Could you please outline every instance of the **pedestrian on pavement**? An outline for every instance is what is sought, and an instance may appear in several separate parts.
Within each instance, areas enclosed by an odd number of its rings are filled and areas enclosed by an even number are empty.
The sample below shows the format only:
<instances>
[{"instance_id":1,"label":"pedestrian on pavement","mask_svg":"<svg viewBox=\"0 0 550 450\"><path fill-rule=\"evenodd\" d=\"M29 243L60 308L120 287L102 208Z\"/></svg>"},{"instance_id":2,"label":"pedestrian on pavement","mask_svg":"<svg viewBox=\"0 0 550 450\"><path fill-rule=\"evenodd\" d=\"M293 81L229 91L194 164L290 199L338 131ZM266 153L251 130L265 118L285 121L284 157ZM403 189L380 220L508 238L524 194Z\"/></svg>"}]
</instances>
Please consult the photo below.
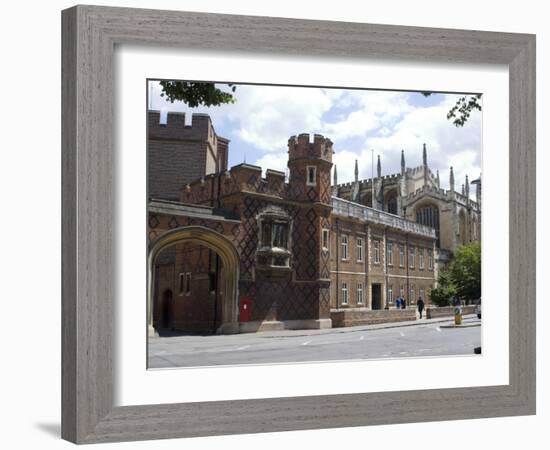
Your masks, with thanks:
<instances>
[{"instance_id":1,"label":"pedestrian on pavement","mask_svg":"<svg viewBox=\"0 0 550 450\"><path fill-rule=\"evenodd\" d=\"M423 297L419 297L418 302L417 300L417 305L419 313L419 318L422 319L422 315L424 307L424 302L422 298Z\"/></svg>"},{"instance_id":2,"label":"pedestrian on pavement","mask_svg":"<svg viewBox=\"0 0 550 450\"><path fill-rule=\"evenodd\" d=\"M406 309L406 301L403 297L402 299L401 304L401 309Z\"/></svg>"},{"instance_id":3,"label":"pedestrian on pavement","mask_svg":"<svg viewBox=\"0 0 550 450\"><path fill-rule=\"evenodd\" d=\"M401 305L401 299L399 296L396 300L395 305L396 309L400 309Z\"/></svg>"}]
</instances>

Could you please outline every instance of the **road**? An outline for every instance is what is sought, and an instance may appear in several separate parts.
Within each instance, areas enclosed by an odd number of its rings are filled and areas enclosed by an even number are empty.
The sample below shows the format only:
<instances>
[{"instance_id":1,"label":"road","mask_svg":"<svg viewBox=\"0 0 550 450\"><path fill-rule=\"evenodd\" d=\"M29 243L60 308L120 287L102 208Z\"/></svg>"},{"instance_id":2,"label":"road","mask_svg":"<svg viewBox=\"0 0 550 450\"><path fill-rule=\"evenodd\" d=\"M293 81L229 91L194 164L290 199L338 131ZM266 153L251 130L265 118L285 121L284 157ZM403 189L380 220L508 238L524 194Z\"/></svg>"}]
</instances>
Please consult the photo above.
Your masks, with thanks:
<instances>
[{"instance_id":1,"label":"road","mask_svg":"<svg viewBox=\"0 0 550 450\"><path fill-rule=\"evenodd\" d=\"M211 335L205 336L191 335L149 338L148 361L148 368L189 367L206 366L304 362L386 358L417 357L460 355L473 355L473 348L481 345L481 323L476 317L467 317L462 328L444 328L449 322L433 321L420 321L412 326L370 326L343 328L327 330L304 330L252 333L233 335Z\"/></svg>"}]
</instances>

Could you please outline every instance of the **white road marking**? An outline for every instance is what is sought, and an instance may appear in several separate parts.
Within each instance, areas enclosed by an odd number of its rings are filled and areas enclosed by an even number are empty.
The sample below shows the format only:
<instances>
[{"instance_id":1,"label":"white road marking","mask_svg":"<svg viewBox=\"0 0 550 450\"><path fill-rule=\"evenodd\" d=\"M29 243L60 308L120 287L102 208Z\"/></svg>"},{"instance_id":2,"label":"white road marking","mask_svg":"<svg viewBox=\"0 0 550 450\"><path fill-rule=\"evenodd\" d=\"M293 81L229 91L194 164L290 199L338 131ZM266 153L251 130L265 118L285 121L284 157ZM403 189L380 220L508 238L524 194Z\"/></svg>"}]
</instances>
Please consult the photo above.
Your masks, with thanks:
<instances>
[{"instance_id":1,"label":"white road marking","mask_svg":"<svg viewBox=\"0 0 550 450\"><path fill-rule=\"evenodd\" d=\"M250 347L250 345L247 345L240 347L235 350L242 350L246 349Z\"/></svg>"},{"instance_id":2,"label":"white road marking","mask_svg":"<svg viewBox=\"0 0 550 450\"><path fill-rule=\"evenodd\" d=\"M436 330L439 332L441 332L441 328L438 326L437 325Z\"/></svg>"},{"instance_id":3,"label":"white road marking","mask_svg":"<svg viewBox=\"0 0 550 450\"><path fill-rule=\"evenodd\" d=\"M308 341L307 341L301 344L303 346L307 345L312 342L310 341L312 340Z\"/></svg>"},{"instance_id":4,"label":"white road marking","mask_svg":"<svg viewBox=\"0 0 550 450\"><path fill-rule=\"evenodd\" d=\"M402 332L400 332L400 336L403 337L406 335Z\"/></svg>"},{"instance_id":5,"label":"white road marking","mask_svg":"<svg viewBox=\"0 0 550 450\"><path fill-rule=\"evenodd\" d=\"M364 340L364 336L360 336L360 339L358 340Z\"/></svg>"}]
</instances>

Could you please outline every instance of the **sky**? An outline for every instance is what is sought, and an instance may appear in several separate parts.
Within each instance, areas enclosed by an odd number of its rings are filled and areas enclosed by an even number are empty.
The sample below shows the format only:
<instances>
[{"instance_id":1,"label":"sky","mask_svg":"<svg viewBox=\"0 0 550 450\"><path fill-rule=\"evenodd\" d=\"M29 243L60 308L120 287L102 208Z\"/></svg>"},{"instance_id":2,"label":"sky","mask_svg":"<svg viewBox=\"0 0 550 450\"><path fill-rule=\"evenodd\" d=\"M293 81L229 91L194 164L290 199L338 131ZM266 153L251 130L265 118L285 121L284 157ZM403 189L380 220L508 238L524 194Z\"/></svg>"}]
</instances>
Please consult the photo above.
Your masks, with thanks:
<instances>
[{"instance_id":1,"label":"sky","mask_svg":"<svg viewBox=\"0 0 550 450\"><path fill-rule=\"evenodd\" d=\"M405 151L406 167L422 165L422 145L426 143L429 168L440 171L441 187L449 189L449 167L453 165L455 176L455 189L459 191L467 173L471 182L481 174L481 111L474 111L463 127L457 127L445 116L461 95L457 94L434 94L428 97L416 92L337 89L330 88L251 85L238 85L234 94L237 102L213 107L190 108L182 102L170 103L160 96L162 89L157 81L149 81L149 109L188 112L186 119L190 123L190 112L207 113L211 116L216 133L230 140L229 166L244 162L260 166L264 169L286 170L288 137L302 133L321 134L334 142L333 162L337 166L338 183L353 181L355 160L358 160L359 179L370 178L373 169L371 162L374 149L374 165L379 154L383 175L400 172L401 149ZM219 89L228 90L228 86L219 84ZM470 185L470 195L474 196L475 190Z\"/></svg>"}]
</instances>

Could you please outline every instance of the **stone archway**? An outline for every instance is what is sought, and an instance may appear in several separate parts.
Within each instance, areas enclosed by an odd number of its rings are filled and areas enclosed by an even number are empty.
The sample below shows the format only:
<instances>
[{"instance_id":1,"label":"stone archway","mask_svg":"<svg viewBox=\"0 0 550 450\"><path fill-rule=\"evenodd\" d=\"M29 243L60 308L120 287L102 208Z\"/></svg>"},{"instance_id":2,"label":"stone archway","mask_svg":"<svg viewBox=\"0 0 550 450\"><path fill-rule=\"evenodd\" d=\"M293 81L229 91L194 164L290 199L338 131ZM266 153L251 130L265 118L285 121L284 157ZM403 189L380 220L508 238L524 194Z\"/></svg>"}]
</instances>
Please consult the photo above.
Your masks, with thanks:
<instances>
[{"instance_id":1,"label":"stone archway","mask_svg":"<svg viewBox=\"0 0 550 450\"><path fill-rule=\"evenodd\" d=\"M210 229L199 226L187 226L173 229L165 233L150 243L147 261L148 267L147 300L147 309L149 334L153 333L153 303L155 279L154 267L156 259L162 250L177 244L189 242L200 244L210 249L219 255L224 269L223 274L222 284L225 295L221 311L221 324L215 332L219 334L230 334L239 332L238 313L238 295L239 261L238 253L234 245L223 235Z\"/></svg>"}]
</instances>

